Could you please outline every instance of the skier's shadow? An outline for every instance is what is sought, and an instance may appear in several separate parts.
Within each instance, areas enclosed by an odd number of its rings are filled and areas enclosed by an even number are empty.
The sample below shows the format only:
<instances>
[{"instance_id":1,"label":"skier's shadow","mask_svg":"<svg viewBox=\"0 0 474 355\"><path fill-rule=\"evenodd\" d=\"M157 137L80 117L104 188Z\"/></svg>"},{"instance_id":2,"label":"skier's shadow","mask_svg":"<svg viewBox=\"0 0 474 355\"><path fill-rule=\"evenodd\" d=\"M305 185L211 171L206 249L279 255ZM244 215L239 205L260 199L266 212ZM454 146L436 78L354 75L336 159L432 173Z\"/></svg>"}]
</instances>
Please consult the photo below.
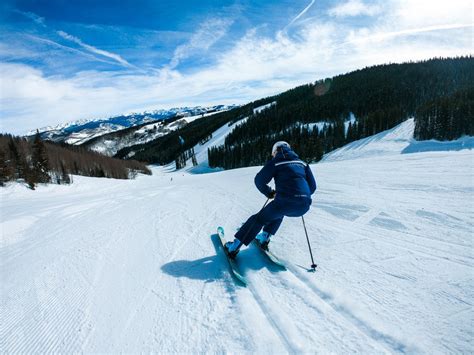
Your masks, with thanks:
<instances>
[{"instance_id":1,"label":"skier's shadow","mask_svg":"<svg viewBox=\"0 0 474 355\"><path fill-rule=\"evenodd\" d=\"M223 277L223 269L217 255L194 260L177 260L165 264L161 266L162 271L172 276L180 278L181 277L185 277L191 279L203 280L206 282L213 282Z\"/></svg>"},{"instance_id":2,"label":"skier's shadow","mask_svg":"<svg viewBox=\"0 0 474 355\"><path fill-rule=\"evenodd\" d=\"M212 282L229 276L229 267L225 256L222 252L220 243L214 234L210 238L216 251L216 255L206 257L195 260L177 260L164 264L161 268L163 272L175 277L185 277L191 279L203 280L206 282ZM251 247L241 250L238 257L239 267L244 276L248 270L258 270L263 268L267 268L272 271L282 271L266 260L264 255L258 255L262 253L255 247Z\"/></svg>"}]
</instances>

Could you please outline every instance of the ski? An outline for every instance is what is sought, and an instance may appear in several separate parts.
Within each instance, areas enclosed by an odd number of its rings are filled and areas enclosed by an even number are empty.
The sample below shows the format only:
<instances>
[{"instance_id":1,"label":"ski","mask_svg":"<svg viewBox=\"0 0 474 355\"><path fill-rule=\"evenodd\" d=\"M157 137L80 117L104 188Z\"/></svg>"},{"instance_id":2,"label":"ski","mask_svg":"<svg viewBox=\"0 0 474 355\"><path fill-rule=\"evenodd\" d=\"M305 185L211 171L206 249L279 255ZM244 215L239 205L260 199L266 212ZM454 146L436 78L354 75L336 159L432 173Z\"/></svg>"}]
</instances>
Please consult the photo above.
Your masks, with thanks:
<instances>
[{"instance_id":1,"label":"ski","mask_svg":"<svg viewBox=\"0 0 474 355\"><path fill-rule=\"evenodd\" d=\"M247 281L240 271L237 263L235 259L231 258L224 247L226 241L223 227L218 227L217 230L217 237L218 237L220 241L221 247L224 253L225 254L229 264L232 276L238 281L245 286L247 285Z\"/></svg>"},{"instance_id":2,"label":"ski","mask_svg":"<svg viewBox=\"0 0 474 355\"><path fill-rule=\"evenodd\" d=\"M274 254L268 249L269 248L265 249L260 242L256 239L254 239L253 243L257 246L259 250L260 250L267 256L269 260L277 266L283 269L283 270L287 270L287 269L283 262Z\"/></svg>"}]
</instances>

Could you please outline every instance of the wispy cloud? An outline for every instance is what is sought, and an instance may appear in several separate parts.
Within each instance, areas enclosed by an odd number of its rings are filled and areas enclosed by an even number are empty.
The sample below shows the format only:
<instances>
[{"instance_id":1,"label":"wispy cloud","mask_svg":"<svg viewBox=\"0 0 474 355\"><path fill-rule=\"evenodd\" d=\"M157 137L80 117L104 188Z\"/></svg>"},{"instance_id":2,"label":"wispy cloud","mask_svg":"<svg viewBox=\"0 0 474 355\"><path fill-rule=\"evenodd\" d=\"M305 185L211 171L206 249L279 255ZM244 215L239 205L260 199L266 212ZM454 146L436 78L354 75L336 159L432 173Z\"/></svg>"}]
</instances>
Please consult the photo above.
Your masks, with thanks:
<instances>
[{"instance_id":1,"label":"wispy cloud","mask_svg":"<svg viewBox=\"0 0 474 355\"><path fill-rule=\"evenodd\" d=\"M94 54L111 59L115 62L125 67L130 68L138 69L137 67L129 63L129 62L119 55L114 53L97 48L84 42L79 38L61 30L57 30L56 33L61 37L78 45L83 48L90 53ZM38 15L32 12L27 12L21 11L17 9L11 9L11 11L22 14L24 16L30 19L37 24L44 28L47 28L46 22L45 18ZM64 49L68 51L74 51L82 55L86 54L82 52L70 47L62 45L56 42L49 39L42 38L38 36L32 35L28 35L38 41L45 43ZM91 56L96 60L101 61L105 61L100 59L95 56Z\"/></svg>"},{"instance_id":2,"label":"wispy cloud","mask_svg":"<svg viewBox=\"0 0 474 355\"><path fill-rule=\"evenodd\" d=\"M65 39L73 42L77 44L87 50L93 53L109 58L114 60L123 66L131 68L136 68L120 56L120 55L103 50L90 45L85 43L80 39L65 32L60 30L61 31L56 31L58 35Z\"/></svg>"},{"instance_id":3,"label":"wispy cloud","mask_svg":"<svg viewBox=\"0 0 474 355\"><path fill-rule=\"evenodd\" d=\"M444 1L422 0L390 0L387 4L387 21L391 27L397 28L425 27L435 25L440 25L454 23L473 23L473 14L474 6L471 0L454 0Z\"/></svg>"},{"instance_id":4,"label":"wispy cloud","mask_svg":"<svg viewBox=\"0 0 474 355\"><path fill-rule=\"evenodd\" d=\"M25 37L37 42L43 43L50 46L58 48L65 51L73 53L73 54L83 56L87 58L95 61L102 62L110 64L115 64L115 61L113 62L104 58L100 58L96 56L89 52L85 52L75 48L63 45L59 43L49 39L40 37L35 35L25 34Z\"/></svg>"},{"instance_id":5,"label":"wispy cloud","mask_svg":"<svg viewBox=\"0 0 474 355\"><path fill-rule=\"evenodd\" d=\"M194 55L199 54L201 55L205 52L227 33L228 29L233 21L229 19L218 18L205 21L191 37L188 42L177 47L174 52L173 56L167 68L173 69L179 65L181 61Z\"/></svg>"},{"instance_id":6,"label":"wispy cloud","mask_svg":"<svg viewBox=\"0 0 474 355\"><path fill-rule=\"evenodd\" d=\"M377 14L381 12L381 7L378 5L369 5L364 3L360 0L350 0L346 2L329 9L327 13L331 16L340 17L349 17L365 15L366 16L372 16Z\"/></svg>"},{"instance_id":7,"label":"wispy cloud","mask_svg":"<svg viewBox=\"0 0 474 355\"><path fill-rule=\"evenodd\" d=\"M346 45L350 43L364 43L374 41L385 41L396 37L407 36L412 36L423 33L444 31L449 30L463 29L474 28L474 24L472 23L470 24L450 24L434 26L429 26L421 28L415 28L398 31L386 32L373 33L366 29L361 30L357 32L351 32L348 37L348 41L341 44L341 46Z\"/></svg>"},{"instance_id":8,"label":"wispy cloud","mask_svg":"<svg viewBox=\"0 0 474 355\"><path fill-rule=\"evenodd\" d=\"M32 12L27 12L21 11L17 9L13 9L12 11L20 14L30 19L36 23L37 24L43 27L46 27L45 20L45 18L38 15Z\"/></svg>"}]
</instances>

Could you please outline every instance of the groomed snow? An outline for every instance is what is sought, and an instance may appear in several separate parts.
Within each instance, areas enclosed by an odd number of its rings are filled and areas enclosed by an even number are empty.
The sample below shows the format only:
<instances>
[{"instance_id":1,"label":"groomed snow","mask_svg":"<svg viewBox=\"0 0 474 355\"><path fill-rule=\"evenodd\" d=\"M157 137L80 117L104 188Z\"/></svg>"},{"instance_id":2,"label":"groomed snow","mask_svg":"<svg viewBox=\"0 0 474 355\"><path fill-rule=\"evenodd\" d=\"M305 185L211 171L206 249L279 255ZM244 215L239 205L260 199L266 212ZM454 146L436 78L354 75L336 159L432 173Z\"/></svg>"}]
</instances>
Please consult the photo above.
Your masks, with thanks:
<instances>
[{"instance_id":1,"label":"groomed snow","mask_svg":"<svg viewBox=\"0 0 474 355\"><path fill-rule=\"evenodd\" d=\"M196 174L208 173L220 171L224 169L218 168L209 168L208 149L214 147L220 146L224 144L226 138L234 128L243 123L249 118L245 117L234 123L225 124L213 133L211 138L207 141L202 144L197 144L194 148L195 157L198 164L197 166L192 166L192 161L188 159L186 167L183 170ZM171 167L175 166L175 164L171 164Z\"/></svg>"},{"instance_id":2,"label":"groomed snow","mask_svg":"<svg viewBox=\"0 0 474 355\"><path fill-rule=\"evenodd\" d=\"M240 251L239 262L249 282L249 288L238 287L230 277L225 259L209 239L220 223L229 235L251 214L258 211L265 201L252 184L259 167L199 175L154 168L154 176L139 176L137 180L127 181L75 177L72 186L41 186L34 192L16 184L0 189L1 205L1 351L6 353L95 352L223 353L396 353L470 353L473 348L474 257L473 252L474 200L474 162L472 150L464 149L401 154L408 147L396 144L410 138L411 122L407 121L378 139L367 139L312 166L319 186L310 211L305 217L318 268L315 274L306 272L311 263L300 218L286 218L271 247L290 266L288 271L277 271L252 247Z\"/></svg>"}]
</instances>

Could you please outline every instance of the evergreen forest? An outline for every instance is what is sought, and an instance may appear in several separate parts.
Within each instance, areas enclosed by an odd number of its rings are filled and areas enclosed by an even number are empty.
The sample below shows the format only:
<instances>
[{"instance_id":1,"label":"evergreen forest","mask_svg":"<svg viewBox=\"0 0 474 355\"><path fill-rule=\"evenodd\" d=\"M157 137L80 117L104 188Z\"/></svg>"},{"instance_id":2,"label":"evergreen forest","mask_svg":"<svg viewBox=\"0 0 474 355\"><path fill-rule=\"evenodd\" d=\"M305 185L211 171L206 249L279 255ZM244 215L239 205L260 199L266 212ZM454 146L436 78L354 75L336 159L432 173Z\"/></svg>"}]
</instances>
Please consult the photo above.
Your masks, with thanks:
<instances>
[{"instance_id":1,"label":"evergreen forest","mask_svg":"<svg viewBox=\"0 0 474 355\"><path fill-rule=\"evenodd\" d=\"M379 65L358 70L297 87L280 94L255 101L235 109L197 120L165 136L148 143L125 148L117 153L118 158L131 158L150 163L167 164L184 158L195 145L209 137L215 130L226 124L235 126L222 146L209 149L209 163L211 167L221 167L228 169L263 164L269 157L271 147L276 140L287 140L303 159L309 162L319 161L324 154L351 142L392 128L410 117L416 118L416 139L455 139L465 134L473 135L472 92L474 85L474 60L472 56L453 58L439 58L418 62ZM253 109L269 104L267 109L257 111ZM234 124L245 117L244 123ZM356 118L349 121L350 116ZM182 162L176 165L183 166Z\"/></svg>"},{"instance_id":2,"label":"evergreen forest","mask_svg":"<svg viewBox=\"0 0 474 355\"><path fill-rule=\"evenodd\" d=\"M47 183L68 184L72 182L72 174L77 175L123 179L133 178L137 173L152 174L146 165L133 160L125 161L104 156L81 147L72 146L64 144L61 145L43 141L38 132L33 139L22 138L4 134L0 134L0 187L8 181L23 180L33 190L38 183Z\"/></svg>"},{"instance_id":3,"label":"evergreen forest","mask_svg":"<svg viewBox=\"0 0 474 355\"><path fill-rule=\"evenodd\" d=\"M437 59L416 63L380 65L295 88L275 97L276 104L258 114L252 116L243 124L235 128L227 137L223 146L209 149L209 166L229 169L263 164L269 157L272 144L279 140L288 141L306 162L315 162L321 159L323 155L348 143L380 132L392 128L410 117L415 117L415 139L455 140L463 135L474 135L473 124L474 61L472 57L450 59ZM348 121L351 115L355 116L356 120Z\"/></svg>"}]
</instances>

